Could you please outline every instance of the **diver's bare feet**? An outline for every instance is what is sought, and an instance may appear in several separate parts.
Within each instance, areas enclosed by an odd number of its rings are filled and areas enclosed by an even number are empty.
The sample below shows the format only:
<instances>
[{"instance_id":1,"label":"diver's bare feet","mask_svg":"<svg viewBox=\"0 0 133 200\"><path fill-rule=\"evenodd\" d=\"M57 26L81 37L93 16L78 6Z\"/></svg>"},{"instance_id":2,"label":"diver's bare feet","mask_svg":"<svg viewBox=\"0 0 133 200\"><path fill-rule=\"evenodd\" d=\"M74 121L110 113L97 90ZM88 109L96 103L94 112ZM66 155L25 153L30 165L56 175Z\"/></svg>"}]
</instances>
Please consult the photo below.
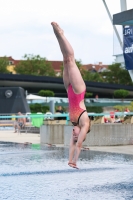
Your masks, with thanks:
<instances>
[{"instance_id":1,"label":"diver's bare feet","mask_svg":"<svg viewBox=\"0 0 133 200\"><path fill-rule=\"evenodd\" d=\"M54 32L57 37L61 37L59 36L63 35L64 32L59 26L56 22L52 22L51 25L53 26Z\"/></svg>"},{"instance_id":2,"label":"diver's bare feet","mask_svg":"<svg viewBox=\"0 0 133 200\"><path fill-rule=\"evenodd\" d=\"M69 162L68 165L73 168L79 169L75 163Z\"/></svg>"}]
</instances>

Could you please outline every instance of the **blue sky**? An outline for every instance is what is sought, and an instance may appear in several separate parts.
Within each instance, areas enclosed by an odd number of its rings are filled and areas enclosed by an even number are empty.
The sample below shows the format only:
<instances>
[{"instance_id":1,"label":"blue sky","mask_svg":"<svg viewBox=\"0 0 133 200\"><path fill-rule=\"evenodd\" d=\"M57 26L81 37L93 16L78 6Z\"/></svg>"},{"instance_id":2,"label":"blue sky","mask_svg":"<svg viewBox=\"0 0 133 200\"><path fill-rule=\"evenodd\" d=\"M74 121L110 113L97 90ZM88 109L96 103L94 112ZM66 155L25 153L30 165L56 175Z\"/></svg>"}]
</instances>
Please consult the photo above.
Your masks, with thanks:
<instances>
[{"instance_id":1,"label":"blue sky","mask_svg":"<svg viewBox=\"0 0 133 200\"><path fill-rule=\"evenodd\" d=\"M113 52L113 35L114 35L112 26L104 6L102 0L66 0L68 1L60 0L14 0L1 0L0 13L0 56L11 56L15 59L21 59L26 54L40 55L41 57L45 57L49 60L62 60L62 55L59 47L55 37L50 22L55 21L61 26L64 31L66 36L72 45L74 49L75 53L75 58L82 61L83 64L87 64L91 63L94 64L98 62L103 62L103 64L110 64L114 61ZM116 13L120 12L120 0L105 0L112 15ZM133 0L127 0L127 8L129 9L133 8Z\"/></svg>"}]
</instances>

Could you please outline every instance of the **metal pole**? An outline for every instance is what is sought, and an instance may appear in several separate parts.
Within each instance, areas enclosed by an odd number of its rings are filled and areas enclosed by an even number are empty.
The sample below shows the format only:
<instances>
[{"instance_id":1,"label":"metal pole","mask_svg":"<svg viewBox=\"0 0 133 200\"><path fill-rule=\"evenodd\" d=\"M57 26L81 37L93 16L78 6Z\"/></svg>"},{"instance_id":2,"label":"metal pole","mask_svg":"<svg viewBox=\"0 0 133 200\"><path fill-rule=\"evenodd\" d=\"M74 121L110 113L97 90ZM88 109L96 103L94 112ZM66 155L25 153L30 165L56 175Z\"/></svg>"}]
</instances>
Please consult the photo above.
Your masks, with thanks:
<instances>
[{"instance_id":1,"label":"metal pole","mask_svg":"<svg viewBox=\"0 0 133 200\"><path fill-rule=\"evenodd\" d=\"M53 115L55 112L55 104L54 100L51 100L50 103L50 111Z\"/></svg>"},{"instance_id":2,"label":"metal pole","mask_svg":"<svg viewBox=\"0 0 133 200\"><path fill-rule=\"evenodd\" d=\"M122 13L123 11L127 10L127 5L126 0L120 0L121 8Z\"/></svg>"},{"instance_id":3,"label":"metal pole","mask_svg":"<svg viewBox=\"0 0 133 200\"><path fill-rule=\"evenodd\" d=\"M109 10L105 1L106 0L102 0L106 9L107 12L110 19L115 32L121 47L123 50L123 44L118 32L115 25L113 25L113 20Z\"/></svg>"}]
</instances>

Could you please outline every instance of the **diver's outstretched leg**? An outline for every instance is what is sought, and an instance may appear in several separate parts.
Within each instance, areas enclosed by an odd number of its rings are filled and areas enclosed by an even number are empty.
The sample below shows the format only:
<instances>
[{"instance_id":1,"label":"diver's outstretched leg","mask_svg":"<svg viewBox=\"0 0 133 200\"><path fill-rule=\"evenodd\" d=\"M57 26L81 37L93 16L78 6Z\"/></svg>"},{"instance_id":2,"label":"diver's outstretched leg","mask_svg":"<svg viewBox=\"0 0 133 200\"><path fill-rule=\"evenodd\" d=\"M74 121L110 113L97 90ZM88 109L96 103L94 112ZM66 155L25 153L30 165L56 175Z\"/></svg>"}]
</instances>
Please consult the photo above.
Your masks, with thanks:
<instances>
[{"instance_id":1,"label":"diver's outstretched leg","mask_svg":"<svg viewBox=\"0 0 133 200\"><path fill-rule=\"evenodd\" d=\"M83 80L79 70L75 62L74 53L72 46L70 44L64 35L64 32L59 26L56 22L52 22L51 24L53 27L54 32L59 43L60 48L63 55L63 59L65 71L67 69L68 76L67 78L65 77L66 73L65 72L63 76L64 84L66 85L66 89L68 86L70 82L75 92L76 93L80 93L84 91L86 89L85 84ZM69 76L69 80L68 78Z\"/></svg>"}]
</instances>

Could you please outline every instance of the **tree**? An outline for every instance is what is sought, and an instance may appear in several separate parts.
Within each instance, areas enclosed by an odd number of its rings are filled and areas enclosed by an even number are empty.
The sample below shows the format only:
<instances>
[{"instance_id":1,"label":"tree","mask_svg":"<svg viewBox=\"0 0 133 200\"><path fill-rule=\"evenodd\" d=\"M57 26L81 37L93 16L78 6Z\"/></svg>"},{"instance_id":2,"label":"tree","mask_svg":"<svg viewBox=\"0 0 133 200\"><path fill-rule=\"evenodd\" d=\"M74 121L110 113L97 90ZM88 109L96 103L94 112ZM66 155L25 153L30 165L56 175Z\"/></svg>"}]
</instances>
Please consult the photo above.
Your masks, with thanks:
<instances>
[{"instance_id":1,"label":"tree","mask_svg":"<svg viewBox=\"0 0 133 200\"><path fill-rule=\"evenodd\" d=\"M24 58L25 60L20 61L15 67L15 71L20 74L29 74L33 75L48 76L55 76L55 73L53 68L52 67L51 63L48 63L46 59L47 58L43 58L38 55L32 55L28 54L30 55L24 55L23 59Z\"/></svg>"},{"instance_id":2,"label":"tree","mask_svg":"<svg viewBox=\"0 0 133 200\"><path fill-rule=\"evenodd\" d=\"M101 72L102 77L103 75L104 81L104 82L111 83L121 84L126 85L131 85L133 84L129 74L127 70L123 68L122 68L120 63L115 63L111 65L110 64L107 70L103 72Z\"/></svg>"},{"instance_id":3,"label":"tree","mask_svg":"<svg viewBox=\"0 0 133 200\"><path fill-rule=\"evenodd\" d=\"M96 73L88 71L84 71L84 75L83 76L84 80L88 81L97 82L103 82L103 79L100 73L94 72Z\"/></svg>"},{"instance_id":4,"label":"tree","mask_svg":"<svg viewBox=\"0 0 133 200\"><path fill-rule=\"evenodd\" d=\"M60 73L60 77L63 77L63 72L64 68L63 63L60 67L60 71L61 69Z\"/></svg>"},{"instance_id":5,"label":"tree","mask_svg":"<svg viewBox=\"0 0 133 200\"><path fill-rule=\"evenodd\" d=\"M81 71L82 63L82 61L80 60L75 60L77 66L80 71Z\"/></svg>"},{"instance_id":6,"label":"tree","mask_svg":"<svg viewBox=\"0 0 133 200\"><path fill-rule=\"evenodd\" d=\"M47 97L54 97L54 95L55 95L53 91L47 90L40 90L38 93L38 95L45 97L46 97L46 103L47 101Z\"/></svg>"},{"instance_id":7,"label":"tree","mask_svg":"<svg viewBox=\"0 0 133 200\"><path fill-rule=\"evenodd\" d=\"M9 73L9 72L7 68L7 67L9 63L8 58L6 56L2 58L0 58L0 73Z\"/></svg>"},{"instance_id":8,"label":"tree","mask_svg":"<svg viewBox=\"0 0 133 200\"><path fill-rule=\"evenodd\" d=\"M129 91L122 89L118 89L120 90L115 90L114 92L114 96L118 98L122 98L122 99L128 96L129 95Z\"/></svg>"},{"instance_id":9,"label":"tree","mask_svg":"<svg viewBox=\"0 0 133 200\"><path fill-rule=\"evenodd\" d=\"M53 91L47 90L40 90L38 93L38 95L45 97L54 97L54 95L55 95Z\"/></svg>"}]
</instances>

